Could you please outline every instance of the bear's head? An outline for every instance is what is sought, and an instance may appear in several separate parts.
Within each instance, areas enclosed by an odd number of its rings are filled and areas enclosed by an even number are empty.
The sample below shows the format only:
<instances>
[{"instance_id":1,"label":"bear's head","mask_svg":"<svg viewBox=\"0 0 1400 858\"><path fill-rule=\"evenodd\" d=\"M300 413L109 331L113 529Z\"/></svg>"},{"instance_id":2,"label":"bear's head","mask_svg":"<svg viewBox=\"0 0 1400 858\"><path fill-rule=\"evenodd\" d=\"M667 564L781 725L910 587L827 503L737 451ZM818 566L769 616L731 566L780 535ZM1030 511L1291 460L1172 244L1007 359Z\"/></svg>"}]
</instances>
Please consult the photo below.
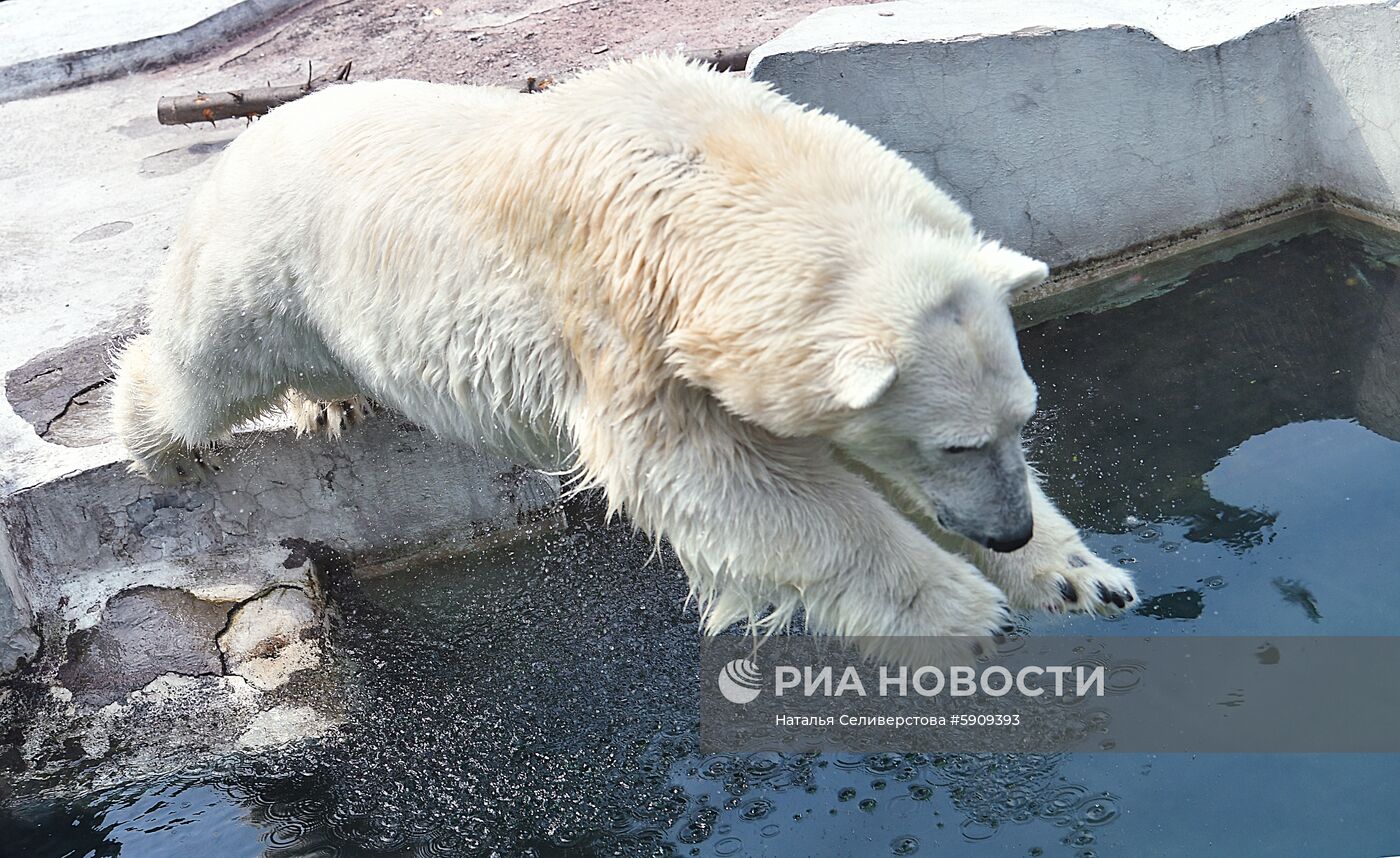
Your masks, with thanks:
<instances>
[{"instance_id":1,"label":"bear's head","mask_svg":"<svg viewBox=\"0 0 1400 858\"><path fill-rule=\"evenodd\" d=\"M1014 551L1029 542L1033 531L1029 479L1020 433L1036 409L1036 389L1022 366L1009 304L1014 293L1044 281L1049 272L1045 264L980 238L932 238L893 251L865 271L866 282L851 287L842 333L833 335L827 379L830 408L824 433L853 460L878 473L909 501L945 528L996 551Z\"/></svg>"},{"instance_id":2,"label":"bear's head","mask_svg":"<svg viewBox=\"0 0 1400 858\"><path fill-rule=\"evenodd\" d=\"M856 251L822 273L770 277L761 284L735 289L671 337L671 362L688 381L706 388L734 414L779 436L824 436L849 458L878 474L918 509L948 529L990 548L1011 552L1028 542L1032 532L1028 474L1019 433L1035 410L1036 390L1022 366L1009 304L1012 294L1040 282L1049 274L1046 265L982 238L967 228L865 233Z\"/></svg>"}]
</instances>

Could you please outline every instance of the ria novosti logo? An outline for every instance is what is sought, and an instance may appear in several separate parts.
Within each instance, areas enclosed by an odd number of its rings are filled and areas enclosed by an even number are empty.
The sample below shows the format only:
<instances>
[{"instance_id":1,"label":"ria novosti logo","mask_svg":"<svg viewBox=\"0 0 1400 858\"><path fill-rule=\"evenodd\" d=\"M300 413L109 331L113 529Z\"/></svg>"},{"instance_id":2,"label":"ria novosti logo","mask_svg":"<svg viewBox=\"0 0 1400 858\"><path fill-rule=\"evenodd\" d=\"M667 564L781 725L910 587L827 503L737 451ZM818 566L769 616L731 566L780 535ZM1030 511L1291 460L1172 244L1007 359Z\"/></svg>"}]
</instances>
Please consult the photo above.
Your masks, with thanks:
<instances>
[{"instance_id":1,"label":"ria novosti logo","mask_svg":"<svg viewBox=\"0 0 1400 858\"><path fill-rule=\"evenodd\" d=\"M716 679L720 693L729 702L740 705L750 703L759 696L761 689L761 674L756 664L749 659L739 658L726 663Z\"/></svg>"},{"instance_id":2,"label":"ria novosti logo","mask_svg":"<svg viewBox=\"0 0 1400 858\"><path fill-rule=\"evenodd\" d=\"M922 666L912 671L906 666L880 665L877 677L864 677L854 664L843 667L779 665L773 668L772 691L775 697L835 698L852 697L968 697L980 695L995 699L1012 694L1033 698L1048 694L1058 697L1104 696L1106 692L1107 669L1101 665L1025 665L1014 672L1004 666L975 667L968 665L954 665L945 669L935 666ZM761 693L765 678L757 663L741 656L726 663L717 675L717 685L723 698L731 703L741 705L753 702Z\"/></svg>"}]
</instances>

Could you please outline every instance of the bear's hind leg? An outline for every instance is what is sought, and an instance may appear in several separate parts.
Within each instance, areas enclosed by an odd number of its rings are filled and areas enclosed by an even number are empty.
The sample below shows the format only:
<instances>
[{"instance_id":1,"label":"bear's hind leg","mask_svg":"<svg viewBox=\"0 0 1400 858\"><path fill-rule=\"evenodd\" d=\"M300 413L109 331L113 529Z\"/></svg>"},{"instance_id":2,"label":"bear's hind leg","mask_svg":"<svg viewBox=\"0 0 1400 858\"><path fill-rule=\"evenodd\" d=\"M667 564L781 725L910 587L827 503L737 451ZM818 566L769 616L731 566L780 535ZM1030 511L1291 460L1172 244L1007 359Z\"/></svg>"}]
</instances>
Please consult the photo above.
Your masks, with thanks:
<instances>
[{"instance_id":1,"label":"bear's hind leg","mask_svg":"<svg viewBox=\"0 0 1400 858\"><path fill-rule=\"evenodd\" d=\"M118 356L113 398L114 429L132 457L131 469L157 482L168 484L203 478L220 468L211 446L236 424L264 413L277 391L249 390L246 381L231 377L198 378L183 364L168 354L150 334L134 338Z\"/></svg>"},{"instance_id":2,"label":"bear's hind leg","mask_svg":"<svg viewBox=\"0 0 1400 858\"><path fill-rule=\"evenodd\" d=\"M360 395L336 399L316 399L297 390L288 390L280 407L291 420L298 437L320 433L333 440L339 439L347 429L374 415L377 409L372 401Z\"/></svg>"}]
</instances>

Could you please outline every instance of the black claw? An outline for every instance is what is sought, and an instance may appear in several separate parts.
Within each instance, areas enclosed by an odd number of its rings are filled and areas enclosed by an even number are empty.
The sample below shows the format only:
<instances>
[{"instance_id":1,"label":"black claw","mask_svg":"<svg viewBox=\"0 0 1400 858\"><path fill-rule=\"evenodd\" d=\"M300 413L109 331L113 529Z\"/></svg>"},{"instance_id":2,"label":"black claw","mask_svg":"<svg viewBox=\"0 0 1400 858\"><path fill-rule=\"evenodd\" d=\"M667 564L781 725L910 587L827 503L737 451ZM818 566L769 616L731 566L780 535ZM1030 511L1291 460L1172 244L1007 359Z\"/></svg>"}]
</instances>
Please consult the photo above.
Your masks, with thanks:
<instances>
[{"instance_id":1,"label":"black claw","mask_svg":"<svg viewBox=\"0 0 1400 858\"><path fill-rule=\"evenodd\" d=\"M1123 593L1116 591L1111 591L1102 583L1098 583L1097 589L1101 603L1112 604L1121 609L1126 607L1126 603L1125 598Z\"/></svg>"},{"instance_id":2,"label":"black claw","mask_svg":"<svg viewBox=\"0 0 1400 858\"><path fill-rule=\"evenodd\" d=\"M1135 596L1130 592L1125 596L1127 602L1130 603L1135 600Z\"/></svg>"},{"instance_id":3,"label":"black claw","mask_svg":"<svg viewBox=\"0 0 1400 858\"><path fill-rule=\"evenodd\" d=\"M324 409L319 411L316 418L316 425L319 427L324 427L327 422L327 415Z\"/></svg>"},{"instance_id":4,"label":"black claw","mask_svg":"<svg viewBox=\"0 0 1400 858\"><path fill-rule=\"evenodd\" d=\"M1059 585L1059 589L1062 596L1067 602L1073 603L1078 601L1079 597L1077 590L1068 580L1061 579Z\"/></svg>"},{"instance_id":5,"label":"black claw","mask_svg":"<svg viewBox=\"0 0 1400 858\"><path fill-rule=\"evenodd\" d=\"M1080 555L1072 555L1069 560L1069 565L1073 568L1081 568L1088 565L1088 561Z\"/></svg>"}]
</instances>

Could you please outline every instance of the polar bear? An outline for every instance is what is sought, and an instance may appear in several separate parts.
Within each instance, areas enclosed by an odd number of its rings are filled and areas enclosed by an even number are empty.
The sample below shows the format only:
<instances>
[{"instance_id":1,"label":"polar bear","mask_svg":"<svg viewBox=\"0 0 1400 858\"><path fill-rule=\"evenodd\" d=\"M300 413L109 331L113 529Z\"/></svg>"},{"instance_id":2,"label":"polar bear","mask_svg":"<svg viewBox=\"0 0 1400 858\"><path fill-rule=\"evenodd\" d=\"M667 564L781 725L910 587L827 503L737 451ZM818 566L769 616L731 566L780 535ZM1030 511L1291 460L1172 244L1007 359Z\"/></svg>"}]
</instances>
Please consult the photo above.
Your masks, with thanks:
<instances>
[{"instance_id":1,"label":"polar bear","mask_svg":"<svg viewBox=\"0 0 1400 858\"><path fill-rule=\"evenodd\" d=\"M788 101L764 85L654 56L586 73L541 95L398 80L337 86L272 111L229 146L197 195L150 300L150 329L119 356L114 400L116 428L139 471L164 482L190 474L234 424L285 404L304 426L336 429L367 400L383 403L438 434L574 473L580 486L603 486L612 506L676 549L710 634L740 621L756 632L785 626L801 607L809 630L849 637L983 635L1007 628L1010 608L1118 613L1137 597L1129 575L1094 556L1038 487L1024 460L1019 432L1035 409L1035 388L1022 367L1008 303L1014 293L1047 277L1047 266L980 236L965 211L907 162L852 125Z\"/></svg>"}]
</instances>

